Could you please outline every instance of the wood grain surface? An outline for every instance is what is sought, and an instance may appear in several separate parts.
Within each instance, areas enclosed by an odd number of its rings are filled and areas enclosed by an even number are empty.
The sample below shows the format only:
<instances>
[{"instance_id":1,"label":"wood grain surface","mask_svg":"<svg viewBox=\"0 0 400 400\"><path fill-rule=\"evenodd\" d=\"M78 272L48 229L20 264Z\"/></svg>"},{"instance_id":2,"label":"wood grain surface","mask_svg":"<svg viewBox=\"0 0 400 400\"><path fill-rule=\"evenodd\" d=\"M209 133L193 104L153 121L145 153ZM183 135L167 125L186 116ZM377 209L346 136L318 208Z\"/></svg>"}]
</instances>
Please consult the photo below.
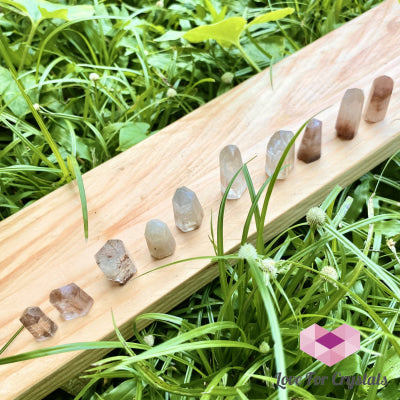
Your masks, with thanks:
<instances>
[{"instance_id":1,"label":"wood grain surface","mask_svg":"<svg viewBox=\"0 0 400 400\"><path fill-rule=\"evenodd\" d=\"M0 223L0 348L20 326L19 317L27 306L39 305L59 326L55 338L38 344L25 329L3 356L60 344L114 338L111 311L126 337L130 335L132 318L146 311L166 312L215 277L218 270L206 261L189 262L162 269L132 280L122 287L111 285L96 265L94 255L109 238L122 239L138 268L138 275L171 261L197 256L214 255L209 239L211 210L215 216L221 200L218 157L221 148L230 143L238 145L245 161L257 156L248 166L257 190L266 178L264 171L266 145L269 137L278 129L297 130L305 120L320 112L317 118L323 121L322 158L310 165L297 160L289 179L276 184L265 225L265 239L271 238L304 215L311 206L318 205L336 184L347 185L398 150L400 146L400 45L400 6L396 0L389 0L273 66L273 91L270 84L270 70L264 71L164 129L158 133L86 174L84 178L89 210L89 241L84 240L80 202L76 183L68 184ZM104 352L89 351L63 354L0 367L0 399L40 399L102 356ZM363 89L367 98L374 77L385 74L391 76L396 83L386 120L376 124L361 122L358 134L353 141L342 141L335 137L334 125L341 98L347 88L356 87ZM74 281L95 299L94 306L86 317L63 322L48 300L50 290ZM196 192L204 208L205 215L201 229L184 234L175 227L171 201L176 188L185 185ZM169 224L177 243L176 254L164 260L156 261L149 256L144 237L145 224L151 218L158 218ZM234 250L240 240L241 230L250 205L247 191L240 200L231 201L227 203L224 240L227 252Z\"/></svg>"}]
</instances>

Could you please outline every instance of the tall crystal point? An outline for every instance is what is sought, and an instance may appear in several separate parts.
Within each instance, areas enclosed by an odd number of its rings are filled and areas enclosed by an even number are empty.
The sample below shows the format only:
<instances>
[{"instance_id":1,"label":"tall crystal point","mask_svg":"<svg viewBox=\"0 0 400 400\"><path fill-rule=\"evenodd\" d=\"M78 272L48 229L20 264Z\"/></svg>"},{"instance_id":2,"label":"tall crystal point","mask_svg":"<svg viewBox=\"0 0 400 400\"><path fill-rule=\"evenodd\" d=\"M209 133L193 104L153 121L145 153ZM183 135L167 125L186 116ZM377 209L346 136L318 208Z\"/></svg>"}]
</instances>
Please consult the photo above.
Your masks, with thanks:
<instances>
[{"instance_id":1,"label":"tall crystal point","mask_svg":"<svg viewBox=\"0 0 400 400\"><path fill-rule=\"evenodd\" d=\"M310 163L317 160L321 157L321 142L322 122L317 119L311 119L307 126L303 137L300 146L297 157L306 163Z\"/></svg>"},{"instance_id":2,"label":"tall crystal point","mask_svg":"<svg viewBox=\"0 0 400 400\"><path fill-rule=\"evenodd\" d=\"M266 158L265 171L268 176L272 176L283 153L294 135L293 132L281 130L274 133L270 139L267 145ZM295 156L295 148L294 143L287 155L282 166L283 169L279 172L277 179L284 179L288 177L290 173L294 166Z\"/></svg>"},{"instance_id":3,"label":"tall crystal point","mask_svg":"<svg viewBox=\"0 0 400 400\"><path fill-rule=\"evenodd\" d=\"M200 227L204 214L202 207L195 193L191 190L186 187L182 187L177 189L172 200L175 220L176 225L181 231L186 232L191 231Z\"/></svg>"},{"instance_id":4,"label":"tall crystal point","mask_svg":"<svg viewBox=\"0 0 400 400\"><path fill-rule=\"evenodd\" d=\"M353 139L356 134L358 130L359 125L364 101L364 95L362 90L357 88L347 89L342 100L337 118L335 129L338 137L345 140L349 140Z\"/></svg>"},{"instance_id":5,"label":"tall crystal point","mask_svg":"<svg viewBox=\"0 0 400 400\"><path fill-rule=\"evenodd\" d=\"M175 252L176 244L174 238L166 223L157 219L153 219L147 222L145 230L145 237L149 251L152 256L157 259L161 259L171 255Z\"/></svg>"},{"instance_id":6,"label":"tall crystal point","mask_svg":"<svg viewBox=\"0 0 400 400\"><path fill-rule=\"evenodd\" d=\"M65 320L70 320L82 316L86 315L89 311L93 304L93 298L89 295L77 285L74 283L69 284L53 290L50 294L49 299L51 304L59 311L61 315Z\"/></svg>"},{"instance_id":7,"label":"tall crystal point","mask_svg":"<svg viewBox=\"0 0 400 400\"><path fill-rule=\"evenodd\" d=\"M234 145L228 145L223 148L220 153L219 158L220 169L221 189L222 193L224 193L227 187L234 176L243 165L242 159L240 151L238 147ZM244 175L242 170L235 179L229 191L227 198L230 199L239 199L247 187Z\"/></svg>"},{"instance_id":8,"label":"tall crystal point","mask_svg":"<svg viewBox=\"0 0 400 400\"><path fill-rule=\"evenodd\" d=\"M54 336L57 329L57 325L38 307L27 307L24 311L21 317L20 316L20 321L23 325L34 337L38 341L42 341L50 338Z\"/></svg>"},{"instance_id":9,"label":"tall crystal point","mask_svg":"<svg viewBox=\"0 0 400 400\"><path fill-rule=\"evenodd\" d=\"M366 105L366 111L364 117L365 121L371 123L379 122L384 119L388 108L394 84L393 79L388 76L380 76L374 80Z\"/></svg>"},{"instance_id":10,"label":"tall crystal point","mask_svg":"<svg viewBox=\"0 0 400 400\"><path fill-rule=\"evenodd\" d=\"M126 251L123 242L120 240L116 239L114 240L108 240L104 246L95 254L95 258L96 262L108 279L121 285L126 283L133 275L136 271L136 268Z\"/></svg>"}]
</instances>

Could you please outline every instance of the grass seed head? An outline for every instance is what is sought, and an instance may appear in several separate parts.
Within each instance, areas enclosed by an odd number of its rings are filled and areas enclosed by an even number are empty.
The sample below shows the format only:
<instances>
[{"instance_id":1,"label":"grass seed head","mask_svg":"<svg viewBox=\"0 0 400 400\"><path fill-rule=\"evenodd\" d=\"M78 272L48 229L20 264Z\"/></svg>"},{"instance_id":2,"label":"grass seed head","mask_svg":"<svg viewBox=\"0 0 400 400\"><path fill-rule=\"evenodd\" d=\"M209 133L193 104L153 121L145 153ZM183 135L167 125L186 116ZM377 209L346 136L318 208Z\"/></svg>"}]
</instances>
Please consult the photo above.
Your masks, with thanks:
<instances>
[{"instance_id":1,"label":"grass seed head","mask_svg":"<svg viewBox=\"0 0 400 400\"><path fill-rule=\"evenodd\" d=\"M155 342L155 339L153 335L145 335L143 338L143 339L147 345L150 345L148 346L153 347Z\"/></svg>"},{"instance_id":2,"label":"grass seed head","mask_svg":"<svg viewBox=\"0 0 400 400\"><path fill-rule=\"evenodd\" d=\"M321 269L321 273L327 276L320 276L322 280L329 281L335 285L336 286L334 282L337 281L338 277L338 276L337 272L335 268L331 266L325 266Z\"/></svg>"},{"instance_id":3,"label":"grass seed head","mask_svg":"<svg viewBox=\"0 0 400 400\"><path fill-rule=\"evenodd\" d=\"M175 97L177 95L177 91L173 88L169 88L167 91L167 97L172 98L170 97Z\"/></svg>"},{"instance_id":4,"label":"grass seed head","mask_svg":"<svg viewBox=\"0 0 400 400\"><path fill-rule=\"evenodd\" d=\"M230 72L226 72L222 75L221 79L224 84L231 84L234 78L234 74Z\"/></svg>"},{"instance_id":5,"label":"grass seed head","mask_svg":"<svg viewBox=\"0 0 400 400\"><path fill-rule=\"evenodd\" d=\"M396 242L392 239L388 239L386 243L389 249L394 253L396 253L396 246L395 248Z\"/></svg>"},{"instance_id":6,"label":"grass seed head","mask_svg":"<svg viewBox=\"0 0 400 400\"><path fill-rule=\"evenodd\" d=\"M89 79L92 81L98 81L100 78L98 74L94 72L93 72L89 74Z\"/></svg>"},{"instance_id":7,"label":"grass seed head","mask_svg":"<svg viewBox=\"0 0 400 400\"><path fill-rule=\"evenodd\" d=\"M260 344L259 348L260 352L264 354L268 353L270 351L270 347L268 343L264 341Z\"/></svg>"},{"instance_id":8,"label":"grass seed head","mask_svg":"<svg viewBox=\"0 0 400 400\"><path fill-rule=\"evenodd\" d=\"M238 256L239 258L249 260L249 259L254 260L256 260L258 257L257 251L253 245L247 243L243 245L242 245L238 253Z\"/></svg>"},{"instance_id":9,"label":"grass seed head","mask_svg":"<svg viewBox=\"0 0 400 400\"><path fill-rule=\"evenodd\" d=\"M278 271L276 267L276 263L273 259L267 258L268 259L263 259L260 261L261 267L263 270L269 274L274 278L276 278Z\"/></svg>"},{"instance_id":10,"label":"grass seed head","mask_svg":"<svg viewBox=\"0 0 400 400\"><path fill-rule=\"evenodd\" d=\"M326 219L326 215L324 211L321 208L317 207L313 207L307 212L306 217L307 223L312 227L320 227L324 225Z\"/></svg>"}]
</instances>

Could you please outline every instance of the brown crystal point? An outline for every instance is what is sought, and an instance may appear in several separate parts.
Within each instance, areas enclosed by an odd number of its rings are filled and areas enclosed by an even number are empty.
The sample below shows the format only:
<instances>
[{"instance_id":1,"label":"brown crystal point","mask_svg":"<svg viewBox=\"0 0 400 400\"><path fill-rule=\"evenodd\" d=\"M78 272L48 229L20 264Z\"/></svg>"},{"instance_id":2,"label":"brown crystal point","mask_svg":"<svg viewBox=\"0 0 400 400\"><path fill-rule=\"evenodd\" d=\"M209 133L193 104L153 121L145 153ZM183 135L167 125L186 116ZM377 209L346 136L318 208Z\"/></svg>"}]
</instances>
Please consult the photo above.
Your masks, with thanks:
<instances>
[{"instance_id":1,"label":"brown crystal point","mask_svg":"<svg viewBox=\"0 0 400 400\"><path fill-rule=\"evenodd\" d=\"M365 121L370 123L374 123L384 120L389 104L391 96L393 89L394 83L393 79L388 76L383 75L375 79L372 85L370 93L366 105L366 109L364 117Z\"/></svg>"},{"instance_id":2,"label":"brown crystal point","mask_svg":"<svg viewBox=\"0 0 400 400\"><path fill-rule=\"evenodd\" d=\"M349 140L353 139L356 134L358 130L359 125L364 101L364 95L362 90L357 88L347 89L342 99L335 127L338 137L345 140Z\"/></svg>"},{"instance_id":3,"label":"brown crystal point","mask_svg":"<svg viewBox=\"0 0 400 400\"><path fill-rule=\"evenodd\" d=\"M311 119L307 126L303 137L300 146L297 157L306 163L310 163L317 160L321 157L321 141L322 125L322 121L315 119Z\"/></svg>"},{"instance_id":4,"label":"brown crystal point","mask_svg":"<svg viewBox=\"0 0 400 400\"><path fill-rule=\"evenodd\" d=\"M50 338L54 336L54 335L57 330L57 325L38 307L27 307L24 311L21 317L20 316L20 321L23 325L34 337L38 341L43 341Z\"/></svg>"},{"instance_id":5,"label":"brown crystal point","mask_svg":"<svg viewBox=\"0 0 400 400\"><path fill-rule=\"evenodd\" d=\"M87 293L74 283L69 284L61 287L52 291L49 298L50 302L60 313L62 317L66 320L70 320L87 314L92 306L94 301L92 297L87 294Z\"/></svg>"},{"instance_id":6,"label":"brown crystal point","mask_svg":"<svg viewBox=\"0 0 400 400\"><path fill-rule=\"evenodd\" d=\"M95 254L95 258L96 262L108 279L121 285L126 283L133 275L136 271L136 268L126 251L123 242L120 240L116 239L114 240L108 240L104 246Z\"/></svg>"}]
</instances>

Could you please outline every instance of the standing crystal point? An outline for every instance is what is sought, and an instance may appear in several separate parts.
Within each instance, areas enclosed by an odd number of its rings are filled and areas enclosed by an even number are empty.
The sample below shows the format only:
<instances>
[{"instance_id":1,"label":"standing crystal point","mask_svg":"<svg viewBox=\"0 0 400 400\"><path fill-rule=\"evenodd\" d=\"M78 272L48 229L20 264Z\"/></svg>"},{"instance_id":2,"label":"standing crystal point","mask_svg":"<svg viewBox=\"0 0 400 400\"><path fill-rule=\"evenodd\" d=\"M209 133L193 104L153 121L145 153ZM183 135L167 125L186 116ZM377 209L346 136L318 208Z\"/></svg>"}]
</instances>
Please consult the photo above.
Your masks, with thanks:
<instances>
[{"instance_id":1,"label":"standing crystal point","mask_svg":"<svg viewBox=\"0 0 400 400\"><path fill-rule=\"evenodd\" d=\"M321 142L322 122L317 119L311 119L307 126L303 137L300 146L297 156L299 160L303 161L306 163L310 163L317 160L321 157Z\"/></svg>"},{"instance_id":2,"label":"standing crystal point","mask_svg":"<svg viewBox=\"0 0 400 400\"><path fill-rule=\"evenodd\" d=\"M371 123L382 121L385 117L389 104L394 84L393 79L387 76L380 76L374 80L366 105L366 111L364 117L365 121Z\"/></svg>"},{"instance_id":3,"label":"standing crystal point","mask_svg":"<svg viewBox=\"0 0 400 400\"><path fill-rule=\"evenodd\" d=\"M274 133L270 139L267 145L266 158L265 171L268 176L272 176L283 153L294 135L293 132L281 130ZM294 166L295 156L295 148L293 144L282 166L283 169L279 173L277 179L284 179L288 177L290 173Z\"/></svg>"},{"instance_id":4,"label":"standing crystal point","mask_svg":"<svg viewBox=\"0 0 400 400\"><path fill-rule=\"evenodd\" d=\"M152 256L157 259L161 259L171 255L174 253L176 246L175 240L166 223L158 219L154 219L147 222L145 230L145 237L149 251Z\"/></svg>"},{"instance_id":5,"label":"standing crystal point","mask_svg":"<svg viewBox=\"0 0 400 400\"><path fill-rule=\"evenodd\" d=\"M357 88L347 89L342 100L337 118L335 129L338 137L345 140L352 140L357 133L361 117L364 100L364 95L362 90Z\"/></svg>"},{"instance_id":6,"label":"standing crystal point","mask_svg":"<svg viewBox=\"0 0 400 400\"><path fill-rule=\"evenodd\" d=\"M95 258L96 262L108 279L121 285L126 283L133 275L136 271L136 268L126 251L123 242L117 239L115 240L108 240L104 246L95 254Z\"/></svg>"},{"instance_id":7,"label":"standing crystal point","mask_svg":"<svg viewBox=\"0 0 400 400\"><path fill-rule=\"evenodd\" d=\"M195 193L191 190L186 187L182 187L177 189L172 200L175 220L176 225L180 230L184 232L188 232L196 229L200 227L203 217L204 213L201 205Z\"/></svg>"},{"instance_id":8,"label":"standing crystal point","mask_svg":"<svg viewBox=\"0 0 400 400\"><path fill-rule=\"evenodd\" d=\"M61 287L52 291L49 298L51 304L59 311L61 315L65 320L70 320L82 316L86 315L89 311L93 304L93 298L90 296L77 285L74 282L69 284Z\"/></svg>"},{"instance_id":9,"label":"standing crystal point","mask_svg":"<svg viewBox=\"0 0 400 400\"><path fill-rule=\"evenodd\" d=\"M228 145L223 148L220 153L219 158L220 169L221 189L222 193L224 193L227 187L234 176L243 165L242 159L240 151L238 147L234 145ZM242 171L241 171L232 184L227 197L229 199L239 199L247 187L244 175Z\"/></svg>"},{"instance_id":10,"label":"standing crystal point","mask_svg":"<svg viewBox=\"0 0 400 400\"><path fill-rule=\"evenodd\" d=\"M23 325L34 337L38 341L43 341L48 339L54 336L57 329L57 325L38 307L27 307L24 311L21 317L20 316L20 321Z\"/></svg>"}]
</instances>

